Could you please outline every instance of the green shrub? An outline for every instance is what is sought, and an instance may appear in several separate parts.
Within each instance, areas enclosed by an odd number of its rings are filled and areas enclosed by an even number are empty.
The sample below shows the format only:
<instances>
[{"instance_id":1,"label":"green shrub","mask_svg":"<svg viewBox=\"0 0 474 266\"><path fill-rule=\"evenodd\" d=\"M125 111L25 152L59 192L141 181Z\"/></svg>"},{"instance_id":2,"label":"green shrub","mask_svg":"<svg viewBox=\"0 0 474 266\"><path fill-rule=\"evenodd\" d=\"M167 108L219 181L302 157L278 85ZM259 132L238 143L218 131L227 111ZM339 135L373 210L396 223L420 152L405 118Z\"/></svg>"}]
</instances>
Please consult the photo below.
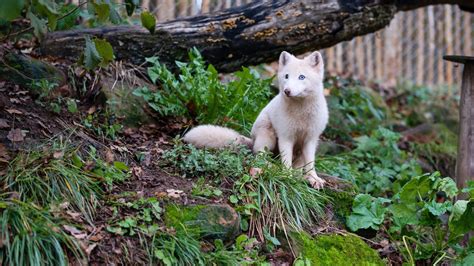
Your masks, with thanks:
<instances>
[{"instance_id":1,"label":"green shrub","mask_svg":"<svg viewBox=\"0 0 474 266\"><path fill-rule=\"evenodd\" d=\"M256 71L246 68L233 74L238 78L227 83L221 81L215 68L211 65L206 65L197 49L192 49L189 53L189 63L175 62L181 73L178 78L163 64L155 56L146 60L153 65L148 68L148 73L152 81L160 86L159 90L153 91L145 87L136 90L133 94L143 97L153 109L163 116L186 116L195 119L201 124L207 123L227 125L239 129L249 130L253 122L260 111L269 101L271 94L270 87L271 79L262 80Z\"/></svg>"}]
</instances>

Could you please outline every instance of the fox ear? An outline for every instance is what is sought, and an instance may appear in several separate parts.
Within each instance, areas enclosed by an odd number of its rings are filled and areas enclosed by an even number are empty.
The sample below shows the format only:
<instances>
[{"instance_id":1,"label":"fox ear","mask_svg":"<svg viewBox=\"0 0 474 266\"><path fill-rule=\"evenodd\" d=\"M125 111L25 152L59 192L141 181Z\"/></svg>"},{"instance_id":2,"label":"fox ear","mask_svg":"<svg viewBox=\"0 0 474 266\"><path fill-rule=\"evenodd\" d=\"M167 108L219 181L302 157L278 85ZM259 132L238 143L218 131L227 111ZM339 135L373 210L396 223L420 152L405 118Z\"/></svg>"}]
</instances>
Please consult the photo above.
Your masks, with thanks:
<instances>
[{"instance_id":1,"label":"fox ear","mask_svg":"<svg viewBox=\"0 0 474 266\"><path fill-rule=\"evenodd\" d=\"M282 66L286 65L293 56L289 53L285 51L284 51L280 54L279 61L279 65Z\"/></svg>"},{"instance_id":2,"label":"fox ear","mask_svg":"<svg viewBox=\"0 0 474 266\"><path fill-rule=\"evenodd\" d=\"M312 67L318 69L316 70L321 70L325 67L324 66L323 60L321 55L317 50L306 57L305 59Z\"/></svg>"}]
</instances>

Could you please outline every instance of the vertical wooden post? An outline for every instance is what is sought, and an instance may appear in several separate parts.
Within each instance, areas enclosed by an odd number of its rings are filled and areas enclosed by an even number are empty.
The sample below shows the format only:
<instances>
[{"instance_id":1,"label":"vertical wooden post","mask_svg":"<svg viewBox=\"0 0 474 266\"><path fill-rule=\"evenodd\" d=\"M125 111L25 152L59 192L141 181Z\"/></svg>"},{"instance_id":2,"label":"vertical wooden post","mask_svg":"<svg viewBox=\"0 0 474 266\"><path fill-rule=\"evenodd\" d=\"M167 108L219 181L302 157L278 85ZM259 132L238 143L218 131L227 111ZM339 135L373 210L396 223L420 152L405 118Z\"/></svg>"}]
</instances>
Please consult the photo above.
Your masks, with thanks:
<instances>
[{"instance_id":1,"label":"vertical wooden post","mask_svg":"<svg viewBox=\"0 0 474 266\"><path fill-rule=\"evenodd\" d=\"M384 57L384 66L385 70L384 77L386 81L386 85L390 87L396 87L397 83L400 73L401 61L401 46L402 44L398 34L399 34L400 30L400 14L396 14L394 18L390 23L390 26L385 30Z\"/></svg>"},{"instance_id":2,"label":"vertical wooden post","mask_svg":"<svg viewBox=\"0 0 474 266\"><path fill-rule=\"evenodd\" d=\"M383 51L384 47L383 46L382 37L383 33L380 31L374 34L375 44L375 78L373 78L377 81L381 81L384 80L384 74L383 69L384 71L385 67L383 63Z\"/></svg>"},{"instance_id":3,"label":"vertical wooden post","mask_svg":"<svg viewBox=\"0 0 474 266\"><path fill-rule=\"evenodd\" d=\"M456 169L456 182L459 189L466 187L466 183L471 180L474 180L474 57L464 56L444 56L444 59L453 62L464 64L461 92L460 109L460 127L459 132L458 153Z\"/></svg>"},{"instance_id":4,"label":"vertical wooden post","mask_svg":"<svg viewBox=\"0 0 474 266\"><path fill-rule=\"evenodd\" d=\"M452 14L452 10L451 5L445 5L444 8L445 31L445 37L446 53L449 54L453 54L453 50L454 46L453 41L453 35ZM447 62L445 71L446 73L446 83L449 85L453 85L453 75L452 77L453 69L453 65L451 62ZM448 86L450 91L452 86Z\"/></svg>"},{"instance_id":5,"label":"vertical wooden post","mask_svg":"<svg viewBox=\"0 0 474 266\"><path fill-rule=\"evenodd\" d=\"M428 19L428 26L427 24L428 32L428 44L429 46L427 58L428 72L428 76L427 78L428 84L432 85L435 84L435 79L434 70L435 66L434 62L435 54L435 28L434 11L433 6L428 6L428 15L427 13Z\"/></svg>"},{"instance_id":6,"label":"vertical wooden post","mask_svg":"<svg viewBox=\"0 0 474 266\"><path fill-rule=\"evenodd\" d=\"M425 20L425 13L426 9L419 9L415 12L417 12L417 18L418 16L416 29L417 31L417 44L418 42L417 51L417 56L416 63L417 61L416 80L416 84L418 85L422 85L424 80L423 79L424 75L425 63L426 63L424 54L425 46L424 26Z\"/></svg>"}]
</instances>

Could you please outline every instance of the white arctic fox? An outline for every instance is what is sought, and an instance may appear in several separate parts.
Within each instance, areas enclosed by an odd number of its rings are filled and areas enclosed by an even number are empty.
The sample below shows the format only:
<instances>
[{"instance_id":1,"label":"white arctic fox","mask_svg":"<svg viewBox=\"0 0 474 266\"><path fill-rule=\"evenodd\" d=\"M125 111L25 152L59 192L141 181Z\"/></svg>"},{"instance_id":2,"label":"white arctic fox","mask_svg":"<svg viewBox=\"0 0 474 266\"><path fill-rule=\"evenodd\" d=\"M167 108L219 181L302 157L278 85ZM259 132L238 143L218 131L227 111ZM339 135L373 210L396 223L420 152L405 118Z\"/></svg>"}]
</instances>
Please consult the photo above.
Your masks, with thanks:
<instances>
[{"instance_id":1,"label":"white arctic fox","mask_svg":"<svg viewBox=\"0 0 474 266\"><path fill-rule=\"evenodd\" d=\"M320 52L314 52L303 59L299 59L287 52L282 52L279 59L278 79L280 92L259 114L252 128L251 139L243 136L231 129L209 125L204 125L191 129L183 138L184 142L193 144L198 147L220 148L233 144L246 144L256 153L267 149L271 151L279 151L283 163L288 167L299 168L303 167L306 174L306 178L314 188L322 188L325 181L318 176L314 169L314 161L319 138L328 123L328 109L323 90L324 64Z\"/></svg>"}]
</instances>

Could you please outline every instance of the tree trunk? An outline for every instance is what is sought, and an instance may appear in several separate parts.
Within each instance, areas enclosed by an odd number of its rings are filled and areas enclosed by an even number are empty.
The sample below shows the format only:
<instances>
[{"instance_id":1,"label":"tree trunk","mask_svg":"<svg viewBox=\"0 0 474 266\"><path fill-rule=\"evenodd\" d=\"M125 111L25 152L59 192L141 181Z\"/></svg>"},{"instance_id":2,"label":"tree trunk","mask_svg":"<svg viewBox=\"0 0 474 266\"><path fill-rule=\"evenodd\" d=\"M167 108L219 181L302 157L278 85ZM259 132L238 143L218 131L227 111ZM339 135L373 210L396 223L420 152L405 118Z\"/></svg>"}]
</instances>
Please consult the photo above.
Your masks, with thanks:
<instances>
[{"instance_id":1,"label":"tree trunk","mask_svg":"<svg viewBox=\"0 0 474 266\"><path fill-rule=\"evenodd\" d=\"M84 35L90 35L107 39L113 46L116 59L129 61L135 64L143 63L145 57L158 56L162 62L171 64L176 60L186 60L188 48L197 47L208 62L213 64L220 71L229 72L237 70L243 65L253 65L273 61L285 50L297 54L327 47L354 37L379 30L389 24L395 13L400 9L406 10L424 5L443 3L457 3L469 7L474 5L470 0L434 0L412 1L368 0L351 1L341 0L275 0L271 1L256 1L246 5L211 14L178 19L173 21L158 24L153 36L141 26L119 26L58 32L50 33L42 43L40 51L43 55L54 56L76 60L84 50Z\"/></svg>"}]
</instances>

